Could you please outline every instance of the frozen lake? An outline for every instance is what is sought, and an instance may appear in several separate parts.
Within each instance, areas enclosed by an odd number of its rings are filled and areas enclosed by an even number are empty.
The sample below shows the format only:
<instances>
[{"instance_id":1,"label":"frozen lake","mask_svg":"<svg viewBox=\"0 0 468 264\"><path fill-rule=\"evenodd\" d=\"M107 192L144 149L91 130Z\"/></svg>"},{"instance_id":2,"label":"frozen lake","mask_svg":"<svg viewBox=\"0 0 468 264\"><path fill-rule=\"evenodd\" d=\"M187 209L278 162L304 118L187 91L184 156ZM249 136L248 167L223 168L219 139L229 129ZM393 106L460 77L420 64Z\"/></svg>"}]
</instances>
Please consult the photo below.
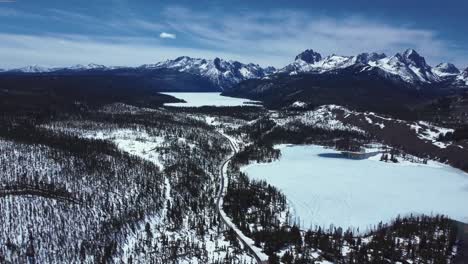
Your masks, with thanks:
<instances>
[{"instance_id":1,"label":"frozen lake","mask_svg":"<svg viewBox=\"0 0 468 264\"><path fill-rule=\"evenodd\" d=\"M404 163L393 164L378 161L380 155L364 160L354 160L332 157L339 152L318 146L281 146L282 156L280 160L267 164L252 164L241 169L251 178L263 179L282 190L289 200L302 227L306 228L317 225L325 227L334 226L358 228L362 232L381 221L388 222L398 215L440 213L463 222L468 222L468 174L448 166L433 162L428 165L420 165Z\"/></svg>"},{"instance_id":2,"label":"frozen lake","mask_svg":"<svg viewBox=\"0 0 468 264\"><path fill-rule=\"evenodd\" d=\"M237 98L224 96L221 96L221 93L161 93L164 94L170 95L177 98L182 99L188 103L168 103L164 105L169 106L190 107L213 106L233 106L252 105L256 102L248 99Z\"/></svg>"}]
</instances>

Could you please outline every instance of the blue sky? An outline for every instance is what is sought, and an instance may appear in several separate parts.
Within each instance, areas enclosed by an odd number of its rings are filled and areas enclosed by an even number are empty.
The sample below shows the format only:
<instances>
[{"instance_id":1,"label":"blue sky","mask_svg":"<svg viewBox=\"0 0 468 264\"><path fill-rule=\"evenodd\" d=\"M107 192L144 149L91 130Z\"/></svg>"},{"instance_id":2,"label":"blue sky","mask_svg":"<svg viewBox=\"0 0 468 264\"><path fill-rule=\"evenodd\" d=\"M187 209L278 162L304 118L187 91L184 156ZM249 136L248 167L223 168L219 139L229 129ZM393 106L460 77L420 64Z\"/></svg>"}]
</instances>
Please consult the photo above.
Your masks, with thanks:
<instances>
[{"instance_id":1,"label":"blue sky","mask_svg":"<svg viewBox=\"0 0 468 264\"><path fill-rule=\"evenodd\" d=\"M409 1L369 1L362 0L344 1L329 0L325 1L252 1L164 1L110 0L83 1L27 0L0 0L0 68L9 68L27 65L62 66L74 64L98 63L108 65L139 65L173 58L184 55L207 58L217 57L274 66L283 66L293 60L294 56L306 48L311 48L325 55L335 54L348 55L371 51L384 52L388 55L413 47L433 65L446 61L455 63L460 68L468 67L468 1Z\"/></svg>"}]
</instances>

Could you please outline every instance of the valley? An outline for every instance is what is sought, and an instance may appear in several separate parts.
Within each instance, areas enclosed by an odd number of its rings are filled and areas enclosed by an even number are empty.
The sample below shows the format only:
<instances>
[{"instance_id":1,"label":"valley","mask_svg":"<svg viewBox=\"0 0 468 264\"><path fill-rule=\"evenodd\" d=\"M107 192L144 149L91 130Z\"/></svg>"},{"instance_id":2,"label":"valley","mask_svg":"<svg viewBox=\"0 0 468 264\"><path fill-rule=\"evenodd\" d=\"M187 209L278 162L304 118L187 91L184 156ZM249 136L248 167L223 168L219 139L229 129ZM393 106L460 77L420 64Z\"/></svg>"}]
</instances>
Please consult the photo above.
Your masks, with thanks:
<instances>
[{"instance_id":1,"label":"valley","mask_svg":"<svg viewBox=\"0 0 468 264\"><path fill-rule=\"evenodd\" d=\"M401 83L385 75L356 75L356 63L363 67L361 55L340 60L345 64L333 64L336 58L319 59L305 68L304 61L319 57L309 52L296 58L294 72L285 72L290 66L277 70L229 61L194 59L187 57L139 67L79 67L55 69L31 68L0 72L1 115L0 124L1 170L0 209L4 217L0 227L0 262L13 263L33 262L48 263L286 263L456 263L463 259L460 228L468 221L468 213L462 201L467 200L468 140L466 132L465 91L461 86L436 90L431 88L439 79ZM387 57L378 56L378 67L384 67ZM438 74L452 67L437 67ZM424 69L432 73L436 70L426 65ZM415 56L407 53L405 59Z\"/></svg>"}]
</instances>

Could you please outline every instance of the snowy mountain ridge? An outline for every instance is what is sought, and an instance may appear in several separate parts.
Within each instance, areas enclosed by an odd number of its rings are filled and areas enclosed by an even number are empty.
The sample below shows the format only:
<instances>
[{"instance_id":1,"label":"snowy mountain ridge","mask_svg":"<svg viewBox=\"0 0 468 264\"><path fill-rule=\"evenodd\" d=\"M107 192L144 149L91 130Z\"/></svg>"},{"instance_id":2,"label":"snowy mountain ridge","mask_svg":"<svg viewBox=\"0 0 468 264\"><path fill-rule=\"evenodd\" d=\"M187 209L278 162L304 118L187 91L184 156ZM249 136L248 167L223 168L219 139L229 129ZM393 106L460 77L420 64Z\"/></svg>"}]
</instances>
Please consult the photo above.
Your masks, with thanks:
<instances>
[{"instance_id":1,"label":"snowy mountain ridge","mask_svg":"<svg viewBox=\"0 0 468 264\"><path fill-rule=\"evenodd\" d=\"M23 73L30 74L64 72L99 71L109 71L119 69L146 71L165 69L170 69L199 76L207 79L222 91L246 80L268 78L275 74L283 74L296 75L302 73L322 74L331 72L339 75L341 70L353 69L355 74L361 73L372 74L409 86L419 88L423 86L442 83L457 87L468 87L468 69L461 71L454 65L450 63L441 63L434 67L430 66L423 57L413 49L408 49L404 52L389 56L383 53L372 52L359 54L354 56L346 56L333 54L328 56L323 56L319 53L311 49L307 49L296 56L293 62L280 69L272 67L261 67L260 65L251 63L245 64L237 61L225 60L219 58L207 59L182 56L175 59L158 62L154 64L146 64L136 67L112 67L96 64L83 65L79 64L68 67L55 67L49 68L37 65L33 65L9 70L0 70L3 73Z\"/></svg>"},{"instance_id":2,"label":"snowy mountain ridge","mask_svg":"<svg viewBox=\"0 0 468 264\"><path fill-rule=\"evenodd\" d=\"M35 65L2 71L6 73L19 73L32 74L62 72L101 71L109 71L119 69L123 69L147 71L163 69L171 69L204 77L222 90L232 86L242 81L249 79L263 78L277 71L274 67L269 67L263 68L257 64L250 63L246 64L237 61L227 60L216 58L211 60L198 58L193 58L186 56L182 56L172 60L168 60L152 64L146 64L136 67L114 66L110 67L93 63L86 65L79 64L68 67L51 67L51 68Z\"/></svg>"},{"instance_id":3,"label":"snowy mountain ridge","mask_svg":"<svg viewBox=\"0 0 468 264\"><path fill-rule=\"evenodd\" d=\"M91 63L86 65L80 64L73 65L68 67L48 67L37 65L31 65L19 68L17 68L6 70L0 70L1 71L5 72L18 73L46 73L62 71L75 71L98 70L111 70L120 68L124 68L125 67L115 66L108 66L97 64Z\"/></svg>"},{"instance_id":4,"label":"snowy mountain ridge","mask_svg":"<svg viewBox=\"0 0 468 264\"><path fill-rule=\"evenodd\" d=\"M309 49L296 56L295 61L281 69L277 72L293 75L300 73L311 73L318 74L335 71L351 67L356 67L362 72L370 72L374 71L386 78L394 80L401 80L406 83L411 85L426 84L432 84L447 80L455 81L460 79L465 80L456 66L450 63L442 63L433 68L427 64L425 58L420 55L413 49L408 49L402 53L398 53L389 57L382 53L362 53L355 56L350 56L332 55L324 57L318 52Z\"/></svg>"},{"instance_id":5,"label":"snowy mountain ridge","mask_svg":"<svg viewBox=\"0 0 468 264\"><path fill-rule=\"evenodd\" d=\"M30 65L24 67L12 69L10 70L6 70L6 72L14 72L31 73L42 73L51 72L53 68L49 68L37 65Z\"/></svg>"},{"instance_id":6,"label":"snowy mountain ridge","mask_svg":"<svg viewBox=\"0 0 468 264\"><path fill-rule=\"evenodd\" d=\"M251 63L247 64L244 64L237 61L225 60L218 58L211 60L183 56L172 60L168 60L154 64L140 66L140 68L151 69L156 69L167 68L203 76L208 78L222 89L232 86L244 80L250 79L263 78L275 71L276 70L272 67L263 68L256 64Z\"/></svg>"}]
</instances>

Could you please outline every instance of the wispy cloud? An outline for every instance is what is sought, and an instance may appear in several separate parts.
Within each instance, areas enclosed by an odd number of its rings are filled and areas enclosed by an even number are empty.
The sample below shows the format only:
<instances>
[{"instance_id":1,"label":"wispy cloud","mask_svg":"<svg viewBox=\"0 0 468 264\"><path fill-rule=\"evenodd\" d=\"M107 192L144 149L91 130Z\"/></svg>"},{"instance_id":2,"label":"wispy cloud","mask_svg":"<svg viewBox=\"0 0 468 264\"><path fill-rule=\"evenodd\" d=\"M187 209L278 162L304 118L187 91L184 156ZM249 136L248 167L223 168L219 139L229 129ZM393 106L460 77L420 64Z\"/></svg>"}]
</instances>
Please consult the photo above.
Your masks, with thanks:
<instances>
[{"instance_id":1,"label":"wispy cloud","mask_svg":"<svg viewBox=\"0 0 468 264\"><path fill-rule=\"evenodd\" d=\"M323 16L314 16L300 11L290 10L267 12L248 12L214 17L206 13L194 12L183 7L170 7L165 10L165 15L173 29L191 36L196 41L209 47L229 50L236 53L245 53L258 54L259 57L264 56L281 55L283 59L272 64L283 64L290 60L299 52L307 48L313 48L326 55L334 53L346 55L352 55L362 52L377 51L392 54L407 48L413 48L418 50L433 62L441 60L458 58L457 63L468 63L468 51L440 38L437 32L428 29L411 27L393 24L357 16L353 16L338 18Z\"/></svg>"},{"instance_id":2,"label":"wispy cloud","mask_svg":"<svg viewBox=\"0 0 468 264\"><path fill-rule=\"evenodd\" d=\"M451 61L461 67L468 66L468 52L466 48L441 38L438 32L428 29L396 24L392 22L380 21L361 16L335 17L313 15L298 10L248 11L227 13L220 16L213 16L213 10L198 12L178 6L164 8L160 13L150 17L120 9L119 14L107 17L96 17L78 12L53 9L49 9L39 15L24 12L9 8L0 8L0 16L20 16L44 19L51 19L76 26L80 25L81 31L73 36L73 32L55 32L47 35L43 32L27 35L0 32L0 67L20 66L26 64L35 64L58 65L93 62L110 65L137 65L175 57L183 55L212 58L216 56L237 60L281 67L290 62L296 54L309 47L325 55L335 53L345 55L353 55L363 52L375 51L393 54L408 48L415 48L433 64L443 61ZM163 39L175 39L172 46L168 47Z\"/></svg>"},{"instance_id":3,"label":"wispy cloud","mask_svg":"<svg viewBox=\"0 0 468 264\"><path fill-rule=\"evenodd\" d=\"M161 32L159 36L160 38L167 39L176 39L176 35L174 34L165 32Z\"/></svg>"},{"instance_id":4,"label":"wispy cloud","mask_svg":"<svg viewBox=\"0 0 468 264\"><path fill-rule=\"evenodd\" d=\"M109 65L136 66L147 63L154 63L160 61L177 57L182 54L193 57L212 58L218 56L242 61L245 57L227 52L219 51L212 51L208 49L199 49L191 48L166 46L159 42L159 39L153 38L114 37L100 38L98 39L87 36L75 35L44 35L36 36L30 35L4 34L0 33L0 59L0 67L5 69L19 67L26 65L61 66L65 66L75 64L82 64L95 63ZM248 58L250 62L255 58Z\"/></svg>"}]
</instances>

